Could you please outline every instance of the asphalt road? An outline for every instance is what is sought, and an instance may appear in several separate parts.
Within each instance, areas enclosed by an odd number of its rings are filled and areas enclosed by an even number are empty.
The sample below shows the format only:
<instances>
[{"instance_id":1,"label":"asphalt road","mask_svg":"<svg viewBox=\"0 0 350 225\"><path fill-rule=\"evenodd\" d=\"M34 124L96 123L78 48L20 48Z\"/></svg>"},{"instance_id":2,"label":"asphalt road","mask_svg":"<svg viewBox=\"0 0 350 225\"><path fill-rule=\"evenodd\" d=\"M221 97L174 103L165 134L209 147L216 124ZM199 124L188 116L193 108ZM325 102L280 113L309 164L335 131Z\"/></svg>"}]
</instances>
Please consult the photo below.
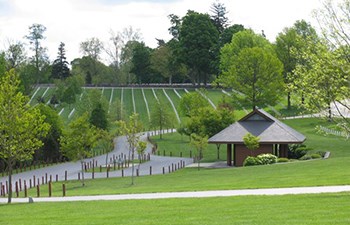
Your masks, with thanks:
<instances>
[{"instance_id":1,"label":"asphalt road","mask_svg":"<svg viewBox=\"0 0 350 225\"><path fill-rule=\"evenodd\" d=\"M78 162L68 162L38 169L15 174L12 177L12 182L14 186L16 181L17 182L21 181L22 187L24 187L24 180L29 188L30 181L34 184L33 180L35 179L37 185L39 178L40 185L44 179L45 184L46 182L46 176L49 181L51 174L52 181L56 181L56 175L60 181L65 179L65 171L67 171L67 180L78 180L78 174L81 173L81 164L79 160ZM164 169L164 173L172 172L177 169L183 165L192 165L193 159L189 158L171 157L167 157L152 155L152 147L149 142L146 149L146 154L150 153L150 161L140 164L135 166L134 174L136 175L136 168L138 171L139 176L162 174ZM97 172L100 165L106 165L106 159L107 157L109 162L113 156L116 158L126 155L128 158L128 145L125 137L119 137L115 139L115 145L114 150L107 155L106 154L87 159L84 162L90 162L97 161L97 166L96 170ZM109 177L122 177L122 170L113 171L112 168L109 173ZM123 170L124 176L132 176L132 168L130 164L130 167ZM93 178L103 178L107 176L106 172L100 173L96 172ZM6 176L0 178L0 181L4 186L9 177ZM92 179L92 173L84 173L85 179ZM144 134L141 139L145 140L147 136ZM135 158L137 158L136 154Z\"/></svg>"}]
</instances>

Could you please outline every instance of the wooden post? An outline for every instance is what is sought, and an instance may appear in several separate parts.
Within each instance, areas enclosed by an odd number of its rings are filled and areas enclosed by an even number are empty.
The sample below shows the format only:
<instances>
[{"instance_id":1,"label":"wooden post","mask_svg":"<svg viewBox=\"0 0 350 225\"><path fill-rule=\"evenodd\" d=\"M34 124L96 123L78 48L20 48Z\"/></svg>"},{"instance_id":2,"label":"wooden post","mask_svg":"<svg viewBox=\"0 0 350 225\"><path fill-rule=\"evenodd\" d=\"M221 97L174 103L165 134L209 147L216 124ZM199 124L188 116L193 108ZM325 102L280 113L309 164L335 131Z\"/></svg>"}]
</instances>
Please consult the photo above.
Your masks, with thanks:
<instances>
[{"instance_id":1,"label":"wooden post","mask_svg":"<svg viewBox=\"0 0 350 225\"><path fill-rule=\"evenodd\" d=\"M16 180L15 185L16 198L17 197L19 197L19 192L18 183Z\"/></svg>"},{"instance_id":2,"label":"wooden post","mask_svg":"<svg viewBox=\"0 0 350 225\"><path fill-rule=\"evenodd\" d=\"M102 172L102 165L100 165L100 172Z\"/></svg>"},{"instance_id":3,"label":"wooden post","mask_svg":"<svg viewBox=\"0 0 350 225\"><path fill-rule=\"evenodd\" d=\"M232 166L232 144L227 144L227 164L228 166Z\"/></svg>"},{"instance_id":4,"label":"wooden post","mask_svg":"<svg viewBox=\"0 0 350 225\"><path fill-rule=\"evenodd\" d=\"M136 176L139 176L139 171L140 170L136 169Z\"/></svg>"},{"instance_id":5,"label":"wooden post","mask_svg":"<svg viewBox=\"0 0 350 225\"><path fill-rule=\"evenodd\" d=\"M110 169L109 165L108 165L106 173L106 177L109 178L109 167Z\"/></svg>"},{"instance_id":6,"label":"wooden post","mask_svg":"<svg viewBox=\"0 0 350 225\"><path fill-rule=\"evenodd\" d=\"M48 184L49 193L49 197L53 196L52 195L52 184L50 180Z\"/></svg>"},{"instance_id":7,"label":"wooden post","mask_svg":"<svg viewBox=\"0 0 350 225\"><path fill-rule=\"evenodd\" d=\"M52 175L50 175L49 183L50 182L52 182Z\"/></svg>"},{"instance_id":8,"label":"wooden post","mask_svg":"<svg viewBox=\"0 0 350 225\"><path fill-rule=\"evenodd\" d=\"M78 173L78 180L80 180L80 173Z\"/></svg>"},{"instance_id":9,"label":"wooden post","mask_svg":"<svg viewBox=\"0 0 350 225\"><path fill-rule=\"evenodd\" d=\"M44 181L44 176L42 176L42 184L46 183ZM39 182L38 181L38 183L39 183Z\"/></svg>"},{"instance_id":10,"label":"wooden post","mask_svg":"<svg viewBox=\"0 0 350 225\"><path fill-rule=\"evenodd\" d=\"M66 195L66 187L64 183L62 185L63 197L67 196Z\"/></svg>"},{"instance_id":11,"label":"wooden post","mask_svg":"<svg viewBox=\"0 0 350 225\"><path fill-rule=\"evenodd\" d=\"M67 171L65 171L65 181L67 181Z\"/></svg>"},{"instance_id":12,"label":"wooden post","mask_svg":"<svg viewBox=\"0 0 350 225\"><path fill-rule=\"evenodd\" d=\"M22 182L20 178L19 181L19 190L22 191Z\"/></svg>"},{"instance_id":13,"label":"wooden post","mask_svg":"<svg viewBox=\"0 0 350 225\"><path fill-rule=\"evenodd\" d=\"M152 175L152 166L150 166L150 175Z\"/></svg>"},{"instance_id":14,"label":"wooden post","mask_svg":"<svg viewBox=\"0 0 350 225\"><path fill-rule=\"evenodd\" d=\"M171 172L170 167L169 165L168 167L168 173L170 173Z\"/></svg>"},{"instance_id":15,"label":"wooden post","mask_svg":"<svg viewBox=\"0 0 350 225\"><path fill-rule=\"evenodd\" d=\"M122 177L124 177L124 170L122 168Z\"/></svg>"},{"instance_id":16,"label":"wooden post","mask_svg":"<svg viewBox=\"0 0 350 225\"><path fill-rule=\"evenodd\" d=\"M45 174L45 184L49 183L48 182L48 176L46 172Z\"/></svg>"},{"instance_id":17,"label":"wooden post","mask_svg":"<svg viewBox=\"0 0 350 225\"><path fill-rule=\"evenodd\" d=\"M58 182L58 174L56 174L56 182Z\"/></svg>"},{"instance_id":18,"label":"wooden post","mask_svg":"<svg viewBox=\"0 0 350 225\"><path fill-rule=\"evenodd\" d=\"M27 197L27 186L25 182L24 185L24 197Z\"/></svg>"},{"instance_id":19,"label":"wooden post","mask_svg":"<svg viewBox=\"0 0 350 225\"><path fill-rule=\"evenodd\" d=\"M37 187L37 197L40 197L40 185L39 184L35 187Z\"/></svg>"},{"instance_id":20,"label":"wooden post","mask_svg":"<svg viewBox=\"0 0 350 225\"><path fill-rule=\"evenodd\" d=\"M29 187L32 188L32 181L33 180L29 179Z\"/></svg>"},{"instance_id":21,"label":"wooden post","mask_svg":"<svg viewBox=\"0 0 350 225\"><path fill-rule=\"evenodd\" d=\"M163 166L162 170L162 173L165 174L165 168Z\"/></svg>"},{"instance_id":22,"label":"wooden post","mask_svg":"<svg viewBox=\"0 0 350 225\"><path fill-rule=\"evenodd\" d=\"M36 179L34 174L33 176L33 185L35 188L36 184Z\"/></svg>"}]
</instances>

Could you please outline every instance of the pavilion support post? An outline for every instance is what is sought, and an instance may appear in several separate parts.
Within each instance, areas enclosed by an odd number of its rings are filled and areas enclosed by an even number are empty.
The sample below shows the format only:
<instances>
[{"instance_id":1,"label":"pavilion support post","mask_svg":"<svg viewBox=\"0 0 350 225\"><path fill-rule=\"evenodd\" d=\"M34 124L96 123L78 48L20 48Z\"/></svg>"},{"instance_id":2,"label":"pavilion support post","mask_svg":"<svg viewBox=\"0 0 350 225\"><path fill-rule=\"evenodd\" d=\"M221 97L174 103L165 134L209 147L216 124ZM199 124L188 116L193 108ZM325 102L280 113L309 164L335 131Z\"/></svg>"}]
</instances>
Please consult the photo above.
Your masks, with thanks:
<instances>
[{"instance_id":1,"label":"pavilion support post","mask_svg":"<svg viewBox=\"0 0 350 225\"><path fill-rule=\"evenodd\" d=\"M232 144L227 144L227 164L228 166L232 166Z\"/></svg>"}]
</instances>

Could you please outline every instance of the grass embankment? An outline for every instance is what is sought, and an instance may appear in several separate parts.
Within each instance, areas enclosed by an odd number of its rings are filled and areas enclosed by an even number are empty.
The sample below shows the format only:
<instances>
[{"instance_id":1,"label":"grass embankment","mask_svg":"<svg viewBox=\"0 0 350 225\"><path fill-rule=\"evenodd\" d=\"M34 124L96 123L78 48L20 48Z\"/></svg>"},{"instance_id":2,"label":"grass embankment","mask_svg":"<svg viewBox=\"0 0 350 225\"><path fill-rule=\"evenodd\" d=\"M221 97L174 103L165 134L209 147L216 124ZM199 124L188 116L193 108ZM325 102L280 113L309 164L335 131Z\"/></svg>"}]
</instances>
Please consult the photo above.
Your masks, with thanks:
<instances>
[{"instance_id":1,"label":"grass embankment","mask_svg":"<svg viewBox=\"0 0 350 225\"><path fill-rule=\"evenodd\" d=\"M300 195L272 196L255 196L208 198L178 199L144 200L107 201L77 202L43 203L4 205L0 206L0 224L4 225L9 224L13 225L20 224L33 224L37 225L44 224L121 224L125 225L132 224L182 224L200 225L205 224L218 224L222 225L229 224L344 224L350 224L350 218L348 212L350 205L350 195L343 193L339 194L322 194Z\"/></svg>"}]
</instances>

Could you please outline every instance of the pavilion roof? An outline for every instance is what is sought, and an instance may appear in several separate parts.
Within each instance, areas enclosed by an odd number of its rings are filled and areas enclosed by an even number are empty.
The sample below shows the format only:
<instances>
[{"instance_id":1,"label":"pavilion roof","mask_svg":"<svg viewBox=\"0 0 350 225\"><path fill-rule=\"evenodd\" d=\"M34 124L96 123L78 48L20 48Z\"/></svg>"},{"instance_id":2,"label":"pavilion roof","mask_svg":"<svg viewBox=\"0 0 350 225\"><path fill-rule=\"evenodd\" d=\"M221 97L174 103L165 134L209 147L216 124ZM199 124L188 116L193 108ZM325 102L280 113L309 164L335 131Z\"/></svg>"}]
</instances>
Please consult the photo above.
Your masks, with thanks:
<instances>
[{"instance_id":1,"label":"pavilion roof","mask_svg":"<svg viewBox=\"0 0 350 225\"><path fill-rule=\"evenodd\" d=\"M208 143L223 144L227 143L238 144L243 144L243 138L248 132L260 138L260 143L283 144L301 143L305 141L306 137L302 134L293 129L287 125L283 123L265 111L261 109L256 109L244 117L210 138L209 137Z\"/></svg>"}]
</instances>

